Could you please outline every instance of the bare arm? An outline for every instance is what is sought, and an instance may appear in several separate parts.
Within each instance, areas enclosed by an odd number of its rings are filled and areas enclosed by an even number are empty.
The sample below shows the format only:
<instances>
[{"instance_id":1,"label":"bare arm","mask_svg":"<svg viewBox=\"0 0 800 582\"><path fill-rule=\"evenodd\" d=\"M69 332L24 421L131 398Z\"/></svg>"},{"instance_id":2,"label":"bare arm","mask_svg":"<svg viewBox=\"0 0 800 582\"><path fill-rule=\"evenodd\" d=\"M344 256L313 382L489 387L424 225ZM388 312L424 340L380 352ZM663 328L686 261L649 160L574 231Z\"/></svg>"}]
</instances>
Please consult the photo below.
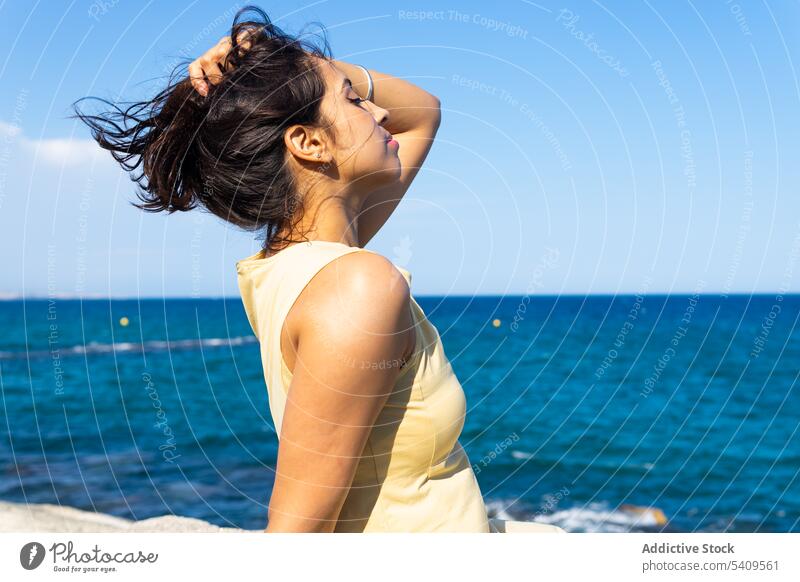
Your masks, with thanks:
<instances>
[{"instance_id":1,"label":"bare arm","mask_svg":"<svg viewBox=\"0 0 800 582\"><path fill-rule=\"evenodd\" d=\"M402 168L401 175L398 181L375 190L366 200L358 220L359 246L365 246L389 218L413 181L430 150L441 121L440 99L409 82L375 70L369 69L374 85L373 103L389 111L389 119L385 127L400 144L398 152ZM368 82L362 70L354 65L334 59L334 64L352 81L354 90L361 98L367 98Z\"/></svg>"},{"instance_id":2,"label":"bare arm","mask_svg":"<svg viewBox=\"0 0 800 582\"><path fill-rule=\"evenodd\" d=\"M269 521L266 532L332 532L350 487L368 436L378 415L393 387L399 370L397 366L377 366L369 364L400 361L408 342L408 331L412 326L409 309L409 290L402 276L386 258L376 254L359 252L343 256L329 264L312 279L292 309L299 309L301 314L297 330L298 348L281 429L276 476L269 508Z\"/></svg>"},{"instance_id":3,"label":"bare arm","mask_svg":"<svg viewBox=\"0 0 800 582\"><path fill-rule=\"evenodd\" d=\"M389 111L389 119L384 127L390 132L400 145L398 152L402 168L399 180L373 191L365 201L358 219L359 246L363 247L371 240L392 214L414 179L430 150L441 121L440 100L436 97L410 82L369 68L374 85L373 103ZM208 91L207 83L216 84L223 78L220 66L231 47L230 37L225 37L188 67L193 86L204 96ZM344 61L334 60L331 62L350 79L357 94L362 98L366 98L368 85L366 77L361 69Z\"/></svg>"}]
</instances>

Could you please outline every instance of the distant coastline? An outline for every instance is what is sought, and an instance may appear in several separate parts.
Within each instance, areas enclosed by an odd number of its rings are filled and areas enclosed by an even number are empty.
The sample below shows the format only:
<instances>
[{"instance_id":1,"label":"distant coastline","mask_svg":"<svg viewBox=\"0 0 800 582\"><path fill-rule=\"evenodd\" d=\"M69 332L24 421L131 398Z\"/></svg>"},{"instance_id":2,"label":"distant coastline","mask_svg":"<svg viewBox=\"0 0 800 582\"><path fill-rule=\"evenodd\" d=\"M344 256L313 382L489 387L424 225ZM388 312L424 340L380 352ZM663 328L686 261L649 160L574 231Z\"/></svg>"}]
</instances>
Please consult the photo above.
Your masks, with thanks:
<instances>
[{"instance_id":1,"label":"distant coastline","mask_svg":"<svg viewBox=\"0 0 800 582\"><path fill-rule=\"evenodd\" d=\"M151 301L174 300L198 301L203 300L226 301L241 300L239 295L218 296L164 295L120 296L86 295L67 294L50 296L44 295L30 295L4 294L0 293L0 301L42 301L55 300L78 301ZM628 292L568 293L536 293L532 297L541 298L596 298L631 297L636 296L637 292ZM800 293L782 293L778 291L740 292L712 292L697 293L701 297L767 297L780 294L784 297L800 297ZM418 298L520 298L528 296L523 293L495 294L433 294L413 293ZM680 292L660 293L656 292L641 294L641 296L654 298L663 297L687 297L697 294L689 291L678 291Z\"/></svg>"}]
</instances>

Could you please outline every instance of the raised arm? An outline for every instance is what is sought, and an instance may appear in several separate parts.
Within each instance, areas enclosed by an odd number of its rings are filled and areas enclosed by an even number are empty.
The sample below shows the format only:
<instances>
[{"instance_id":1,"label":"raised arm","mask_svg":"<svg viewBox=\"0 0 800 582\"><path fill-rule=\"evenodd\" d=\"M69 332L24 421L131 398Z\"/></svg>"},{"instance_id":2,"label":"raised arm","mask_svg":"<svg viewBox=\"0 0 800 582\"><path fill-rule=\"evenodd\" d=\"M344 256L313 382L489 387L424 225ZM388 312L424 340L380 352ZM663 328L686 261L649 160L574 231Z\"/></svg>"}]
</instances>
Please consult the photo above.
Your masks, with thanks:
<instances>
[{"instance_id":1,"label":"raised arm","mask_svg":"<svg viewBox=\"0 0 800 582\"><path fill-rule=\"evenodd\" d=\"M372 69L368 69L373 81L373 103L389 111L389 120L384 126L400 144L398 152L402 168L401 175L398 181L375 190L366 200L358 220L359 246L364 246L380 229L395 209L413 181L430 150L441 121L440 99L416 85L404 80ZM366 98L368 90L368 80L360 68L342 61L334 60L334 64L350 78L359 97Z\"/></svg>"},{"instance_id":2,"label":"raised arm","mask_svg":"<svg viewBox=\"0 0 800 582\"><path fill-rule=\"evenodd\" d=\"M409 306L409 290L402 276L388 260L374 253L359 252L341 256L322 269L305 288L292 309L298 348L281 429L275 482L269 506L269 521L266 532L332 532L350 487L368 436L380 411L389 395L399 372L399 365L374 365L382 362L389 364L400 362L406 352L413 329Z\"/></svg>"},{"instance_id":3,"label":"raised arm","mask_svg":"<svg viewBox=\"0 0 800 582\"><path fill-rule=\"evenodd\" d=\"M401 175L397 181L375 190L365 201L358 219L359 246L364 247L375 235L393 212L413 181L430 150L441 121L440 99L408 81L368 68L374 82L373 103L389 111L389 118L384 127L399 143L398 155L402 166ZM189 73L196 90L205 96L208 89L207 83L216 84L222 77L221 65L231 47L230 37L225 37L189 66ZM360 98L366 98L368 85L366 77L360 68L341 60L332 60L333 64L351 80L354 89ZM248 45L245 38L243 45Z\"/></svg>"}]
</instances>

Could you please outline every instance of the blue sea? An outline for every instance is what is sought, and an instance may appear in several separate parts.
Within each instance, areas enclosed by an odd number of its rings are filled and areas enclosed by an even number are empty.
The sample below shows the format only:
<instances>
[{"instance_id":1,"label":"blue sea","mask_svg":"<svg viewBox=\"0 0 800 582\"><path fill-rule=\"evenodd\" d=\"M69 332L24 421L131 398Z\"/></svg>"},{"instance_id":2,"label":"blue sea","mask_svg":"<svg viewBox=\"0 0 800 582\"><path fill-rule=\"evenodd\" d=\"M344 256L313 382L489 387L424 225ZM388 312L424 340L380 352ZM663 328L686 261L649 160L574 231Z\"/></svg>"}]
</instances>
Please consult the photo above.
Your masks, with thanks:
<instances>
[{"instance_id":1,"label":"blue sea","mask_svg":"<svg viewBox=\"0 0 800 582\"><path fill-rule=\"evenodd\" d=\"M616 296L416 297L440 335L466 394L468 410L461 441L471 460L491 515L554 523L570 531L800 532L800 391L797 386L800 369L800 296L620 295ZM54 300L0 301L0 500L63 504L139 520L169 513L200 518L219 525L253 529L264 528L278 445L269 410L259 351L239 299Z\"/></svg>"}]
</instances>

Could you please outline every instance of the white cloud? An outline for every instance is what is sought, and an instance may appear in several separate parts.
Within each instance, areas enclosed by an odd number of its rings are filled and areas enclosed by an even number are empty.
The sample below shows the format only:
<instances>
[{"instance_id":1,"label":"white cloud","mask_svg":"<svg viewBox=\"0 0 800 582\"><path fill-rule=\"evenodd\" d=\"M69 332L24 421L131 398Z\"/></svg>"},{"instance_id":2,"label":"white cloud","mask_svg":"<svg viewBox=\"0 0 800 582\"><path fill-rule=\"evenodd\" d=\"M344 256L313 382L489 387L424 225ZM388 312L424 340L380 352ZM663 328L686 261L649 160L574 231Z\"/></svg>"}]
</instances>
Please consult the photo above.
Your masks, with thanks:
<instances>
[{"instance_id":1,"label":"white cloud","mask_svg":"<svg viewBox=\"0 0 800 582\"><path fill-rule=\"evenodd\" d=\"M20 127L15 125L0 121L0 136L7 139L10 138L16 138L21 132Z\"/></svg>"},{"instance_id":2,"label":"white cloud","mask_svg":"<svg viewBox=\"0 0 800 582\"><path fill-rule=\"evenodd\" d=\"M104 151L93 140L71 139L44 139L37 141L27 141L26 146L34 148L38 159L48 164L74 166L93 162L95 157Z\"/></svg>"},{"instance_id":3,"label":"white cloud","mask_svg":"<svg viewBox=\"0 0 800 582\"><path fill-rule=\"evenodd\" d=\"M55 166L78 166L85 163L95 163L97 154L102 154L110 158L97 144L93 139L53 138L36 140L26 137L19 126L0 121L0 136L7 141L19 140L20 147L24 150L25 155L37 162Z\"/></svg>"}]
</instances>

